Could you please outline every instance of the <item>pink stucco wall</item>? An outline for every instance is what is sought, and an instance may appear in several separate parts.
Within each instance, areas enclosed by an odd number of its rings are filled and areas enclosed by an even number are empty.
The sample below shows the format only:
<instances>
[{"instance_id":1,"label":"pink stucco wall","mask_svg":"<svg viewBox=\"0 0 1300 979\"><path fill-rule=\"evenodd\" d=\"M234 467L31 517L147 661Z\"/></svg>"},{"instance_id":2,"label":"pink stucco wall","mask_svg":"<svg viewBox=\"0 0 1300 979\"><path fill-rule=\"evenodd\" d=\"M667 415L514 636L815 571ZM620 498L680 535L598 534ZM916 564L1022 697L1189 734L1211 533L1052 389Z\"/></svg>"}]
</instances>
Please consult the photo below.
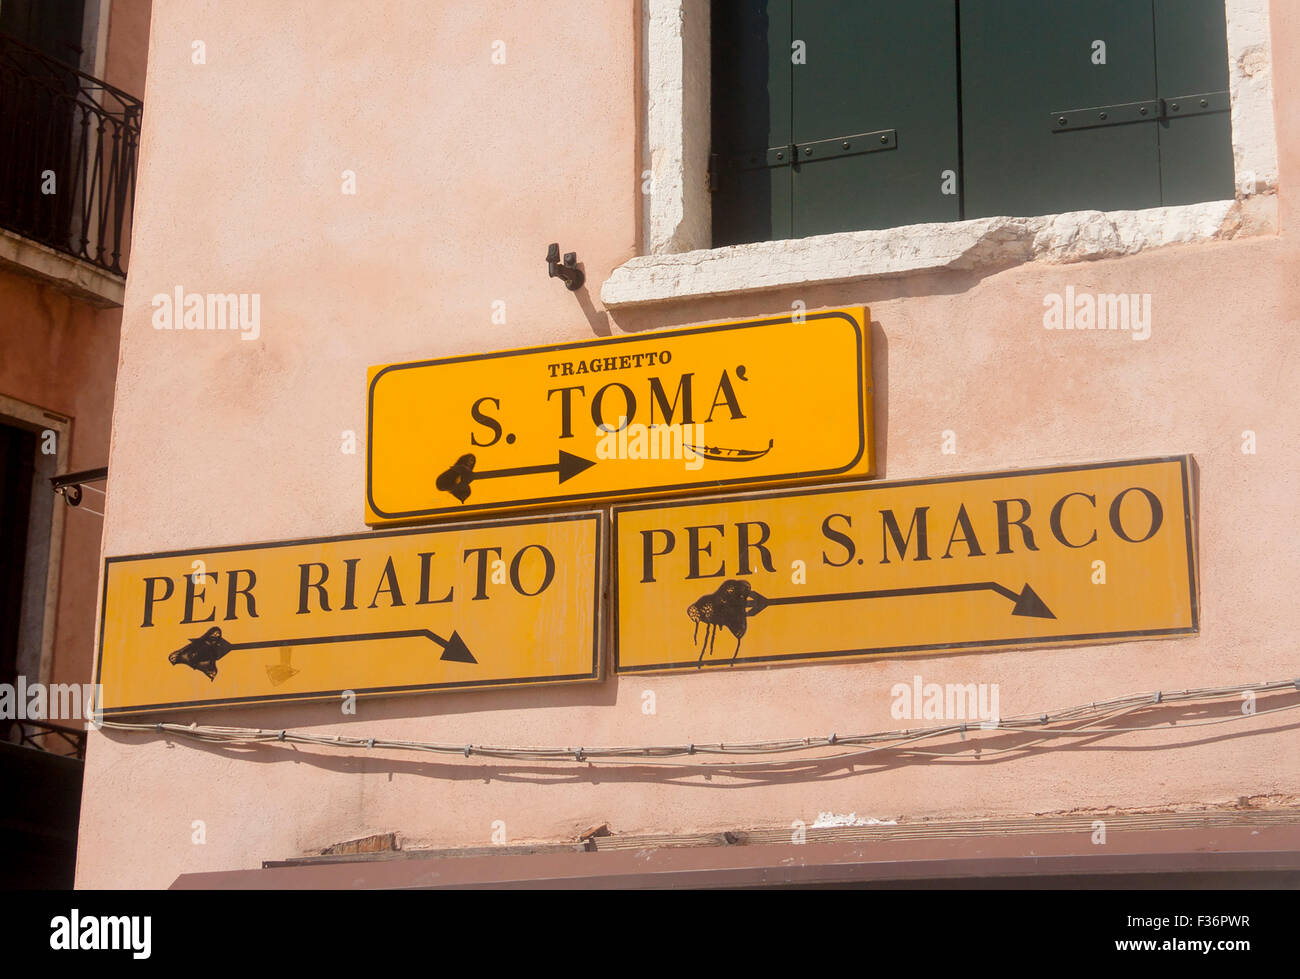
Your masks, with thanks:
<instances>
[{"instance_id":1,"label":"pink stucco wall","mask_svg":"<svg viewBox=\"0 0 1300 979\"><path fill-rule=\"evenodd\" d=\"M341 432L365 430L364 379L368 365L790 310L868 304L873 309L880 472L890 478L1194 452L1200 467L1200 555L1203 631L1197 639L608 681L598 685L363 701L354 719L327 705L212 711L186 721L460 742L589 745L749 739L891 728L889 688L921 671L928 682L998 682L1004 715L1138 692L1292 677L1299 620L1290 532L1297 526L1300 294L1290 177L1300 165L1300 117L1278 113L1284 221L1281 235L1179 247L1118 260L763 293L606 316L598 285L638 248L637 16L634 4L503 2L451 6L404 0L364 5L155 0L135 246L124 312L106 555L361 531L364 452L341 454ZM1173 729L1010 760L935 764L890 760L871 770L745 780L685 778L679 769L431 763L416 757L300 750L199 748L147 735L95 734L90 741L79 851L80 886L165 886L182 872L247 868L369 833L391 831L441 846L484 845L501 819L511 841L566 839L602 820L621 833L787 825L829 811L890 818L1231 802L1241 796L1300 794L1300 749L1284 715L1192 735ZM1082 291L1152 293L1152 338L1043 331L1043 296L1071 285ZM152 330L150 297L179 285L190 291L262 293L261 337ZM1275 3L1273 24L1278 104L1300 98L1300 11ZM580 254L590 287L574 295L546 278L542 257L551 240ZM939 453L944 429L958 432L958 455ZM1258 432L1258 455L1241 454L1242 430ZM356 171L358 195L340 194L341 171ZM492 41L506 41L507 65L491 64ZM493 300L506 301L508 325L491 323ZM190 63L193 40L206 42L207 65ZM657 714L643 715L641 692L655 690ZM195 820L204 822L206 843L192 843Z\"/></svg>"},{"instance_id":2,"label":"pink stucco wall","mask_svg":"<svg viewBox=\"0 0 1300 979\"><path fill-rule=\"evenodd\" d=\"M137 97L143 96L147 64L149 28L152 0L112 0L103 79Z\"/></svg>"},{"instance_id":3,"label":"pink stucco wall","mask_svg":"<svg viewBox=\"0 0 1300 979\"><path fill-rule=\"evenodd\" d=\"M71 418L68 472L107 465L120 316L119 309L98 310L32 278L0 270L0 394ZM98 596L101 518L87 511L70 511L65 514L50 682L61 683L88 683L93 671L93 633ZM102 498L87 492L85 504L100 511Z\"/></svg>"}]
</instances>

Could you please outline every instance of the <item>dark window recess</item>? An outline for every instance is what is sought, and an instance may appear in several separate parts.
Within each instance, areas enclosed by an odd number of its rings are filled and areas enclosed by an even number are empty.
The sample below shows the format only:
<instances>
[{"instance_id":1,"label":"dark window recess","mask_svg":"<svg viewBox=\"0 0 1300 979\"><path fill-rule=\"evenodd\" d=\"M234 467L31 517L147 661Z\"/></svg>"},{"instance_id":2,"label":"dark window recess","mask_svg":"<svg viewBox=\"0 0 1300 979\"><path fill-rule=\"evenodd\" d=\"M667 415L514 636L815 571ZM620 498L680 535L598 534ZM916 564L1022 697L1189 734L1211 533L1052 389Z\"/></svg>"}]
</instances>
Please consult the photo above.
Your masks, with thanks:
<instances>
[{"instance_id":1,"label":"dark window recess","mask_svg":"<svg viewBox=\"0 0 1300 979\"><path fill-rule=\"evenodd\" d=\"M0 811L0 887L5 890L68 889L74 885L78 828L84 761L58 752L69 750L57 742L62 738L46 733L55 729L52 725L19 721L13 723L20 730L24 745L42 744L43 750L0 741L0 786L4 787ZM64 730L69 738L76 738L81 732Z\"/></svg>"},{"instance_id":2,"label":"dark window recess","mask_svg":"<svg viewBox=\"0 0 1300 979\"><path fill-rule=\"evenodd\" d=\"M83 51L81 41L86 0L0 0L0 32L14 37L49 57L60 61L78 69Z\"/></svg>"},{"instance_id":3,"label":"dark window recess","mask_svg":"<svg viewBox=\"0 0 1300 979\"><path fill-rule=\"evenodd\" d=\"M85 740L84 732L43 721L0 717L0 890L73 887ZM45 577L32 569L32 515L40 516L42 501L33 497L33 493L46 493L45 504L51 504L49 479L42 473L39 433L0 422L0 684L16 685L20 671L34 683L30 654L24 668L22 624L25 594L30 598L33 591L44 601ZM53 456L44 457L52 469Z\"/></svg>"},{"instance_id":4,"label":"dark window recess","mask_svg":"<svg viewBox=\"0 0 1300 979\"><path fill-rule=\"evenodd\" d=\"M1223 0L867 0L713 0L713 137L710 170L715 246L994 215L1034 215L1086 209L1132 209L1232 198L1234 191Z\"/></svg>"},{"instance_id":5,"label":"dark window recess","mask_svg":"<svg viewBox=\"0 0 1300 979\"><path fill-rule=\"evenodd\" d=\"M0 424L0 684L16 683L20 620L24 588L29 516L37 450L37 437L34 433L5 424Z\"/></svg>"}]
</instances>

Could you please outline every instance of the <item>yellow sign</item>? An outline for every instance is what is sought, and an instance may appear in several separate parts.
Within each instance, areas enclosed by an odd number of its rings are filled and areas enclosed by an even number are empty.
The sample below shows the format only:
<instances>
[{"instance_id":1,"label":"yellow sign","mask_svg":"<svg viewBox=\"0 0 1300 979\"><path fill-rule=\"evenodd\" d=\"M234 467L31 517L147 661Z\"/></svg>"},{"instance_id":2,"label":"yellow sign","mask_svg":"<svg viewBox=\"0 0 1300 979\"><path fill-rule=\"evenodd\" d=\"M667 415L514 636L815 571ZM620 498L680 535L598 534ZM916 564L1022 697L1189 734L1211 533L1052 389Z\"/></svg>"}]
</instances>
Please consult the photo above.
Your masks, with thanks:
<instances>
[{"instance_id":1,"label":"yellow sign","mask_svg":"<svg viewBox=\"0 0 1300 979\"><path fill-rule=\"evenodd\" d=\"M617 672L664 671L1053 644L1075 644L1184 635L1198 632L1190 456L912 481L759 493L708 500L618 507L614 512Z\"/></svg>"},{"instance_id":2,"label":"yellow sign","mask_svg":"<svg viewBox=\"0 0 1300 979\"><path fill-rule=\"evenodd\" d=\"M605 517L598 513L573 513L560 516L149 555L106 559L97 675L106 716L208 706L341 698L347 693L373 695L600 679Z\"/></svg>"},{"instance_id":3,"label":"yellow sign","mask_svg":"<svg viewBox=\"0 0 1300 979\"><path fill-rule=\"evenodd\" d=\"M868 311L836 310L496 353L375 367L369 371L366 522L374 525L532 506L871 475L873 469Z\"/></svg>"}]
</instances>

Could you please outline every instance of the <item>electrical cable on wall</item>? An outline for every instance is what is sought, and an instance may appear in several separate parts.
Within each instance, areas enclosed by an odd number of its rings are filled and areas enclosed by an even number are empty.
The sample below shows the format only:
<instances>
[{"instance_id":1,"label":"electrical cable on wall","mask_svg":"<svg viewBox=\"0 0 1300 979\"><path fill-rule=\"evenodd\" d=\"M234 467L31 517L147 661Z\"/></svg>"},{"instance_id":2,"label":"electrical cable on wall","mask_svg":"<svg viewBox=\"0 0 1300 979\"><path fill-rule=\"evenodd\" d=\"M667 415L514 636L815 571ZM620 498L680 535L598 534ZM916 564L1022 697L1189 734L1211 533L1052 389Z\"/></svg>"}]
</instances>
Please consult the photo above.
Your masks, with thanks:
<instances>
[{"instance_id":1,"label":"electrical cable on wall","mask_svg":"<svg viewBox=\"0 0 1300 979\"><path fill-rule=\"evenodd\" d=\"M662 759L684 756L733 756L801 753L837 746L869 746L858 750L818 756L817 761L847 759L890 749L909 756L953 758L951 754L918 751L905 746L947 736L959 736L963 742L970 735L995 731L1032 734L1030 742L991 750L971 744L975 756L1023 749L1060 737L1093 737L1104 734L1149 732L1153 727L1097 727L1092 723L1127 716L1151 707L1178 703L1240 697L1244 694L1300 690L1300 678L1230 686L1137 694L1057 710L984 721L953 723L927 728L854 735L830 735L749 742L646 746L574 747L505 746L442 743L368 737L311 734L303 732L190 724L102 721L103 729L170 734L201 742L234 743L276 742L346 748L416 751L456 757L589 763L614 760L632 764L673 764ZM1217 725L1300 708L1300 703L1182 723L1174 729ZM758 767L779 763L771 761L719 765L718 767ZM1083 721L1081 726L1060 728L1049 725Z\"/></svg>"}]
</instances>

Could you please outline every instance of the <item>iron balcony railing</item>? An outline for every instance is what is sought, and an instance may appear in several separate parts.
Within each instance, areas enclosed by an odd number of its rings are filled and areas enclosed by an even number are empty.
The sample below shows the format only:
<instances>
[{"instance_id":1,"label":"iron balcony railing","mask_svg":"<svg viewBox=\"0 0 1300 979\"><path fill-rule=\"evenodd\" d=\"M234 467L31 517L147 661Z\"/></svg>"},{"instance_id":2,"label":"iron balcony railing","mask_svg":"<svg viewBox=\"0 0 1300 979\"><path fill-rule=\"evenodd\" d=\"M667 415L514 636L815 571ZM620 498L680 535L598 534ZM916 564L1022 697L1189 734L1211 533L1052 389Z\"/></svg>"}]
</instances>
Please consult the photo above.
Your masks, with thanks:
<instances>
[{"instance_id":1,"label":"iron balcony railing","mask_svg":"<svg viewBox=\"0 0 1300 979\"><path fill-rule=\"evenodd\" d=\"M143 102L129 94L0 33L0 226L117 274L124 275Z\"/></svg>"},{"instance_id":2,"label":"iron balcony railing","mask_svg":"<svg viewBox=\"0 0 1300 979\"><path fill-rule=\"evenodd\" d=\"M0 725L0 740L21 746L84 760L85 755L86 735L84 731L42 721L25 720L12 720Z\"/></svg>"}]
</instances>

